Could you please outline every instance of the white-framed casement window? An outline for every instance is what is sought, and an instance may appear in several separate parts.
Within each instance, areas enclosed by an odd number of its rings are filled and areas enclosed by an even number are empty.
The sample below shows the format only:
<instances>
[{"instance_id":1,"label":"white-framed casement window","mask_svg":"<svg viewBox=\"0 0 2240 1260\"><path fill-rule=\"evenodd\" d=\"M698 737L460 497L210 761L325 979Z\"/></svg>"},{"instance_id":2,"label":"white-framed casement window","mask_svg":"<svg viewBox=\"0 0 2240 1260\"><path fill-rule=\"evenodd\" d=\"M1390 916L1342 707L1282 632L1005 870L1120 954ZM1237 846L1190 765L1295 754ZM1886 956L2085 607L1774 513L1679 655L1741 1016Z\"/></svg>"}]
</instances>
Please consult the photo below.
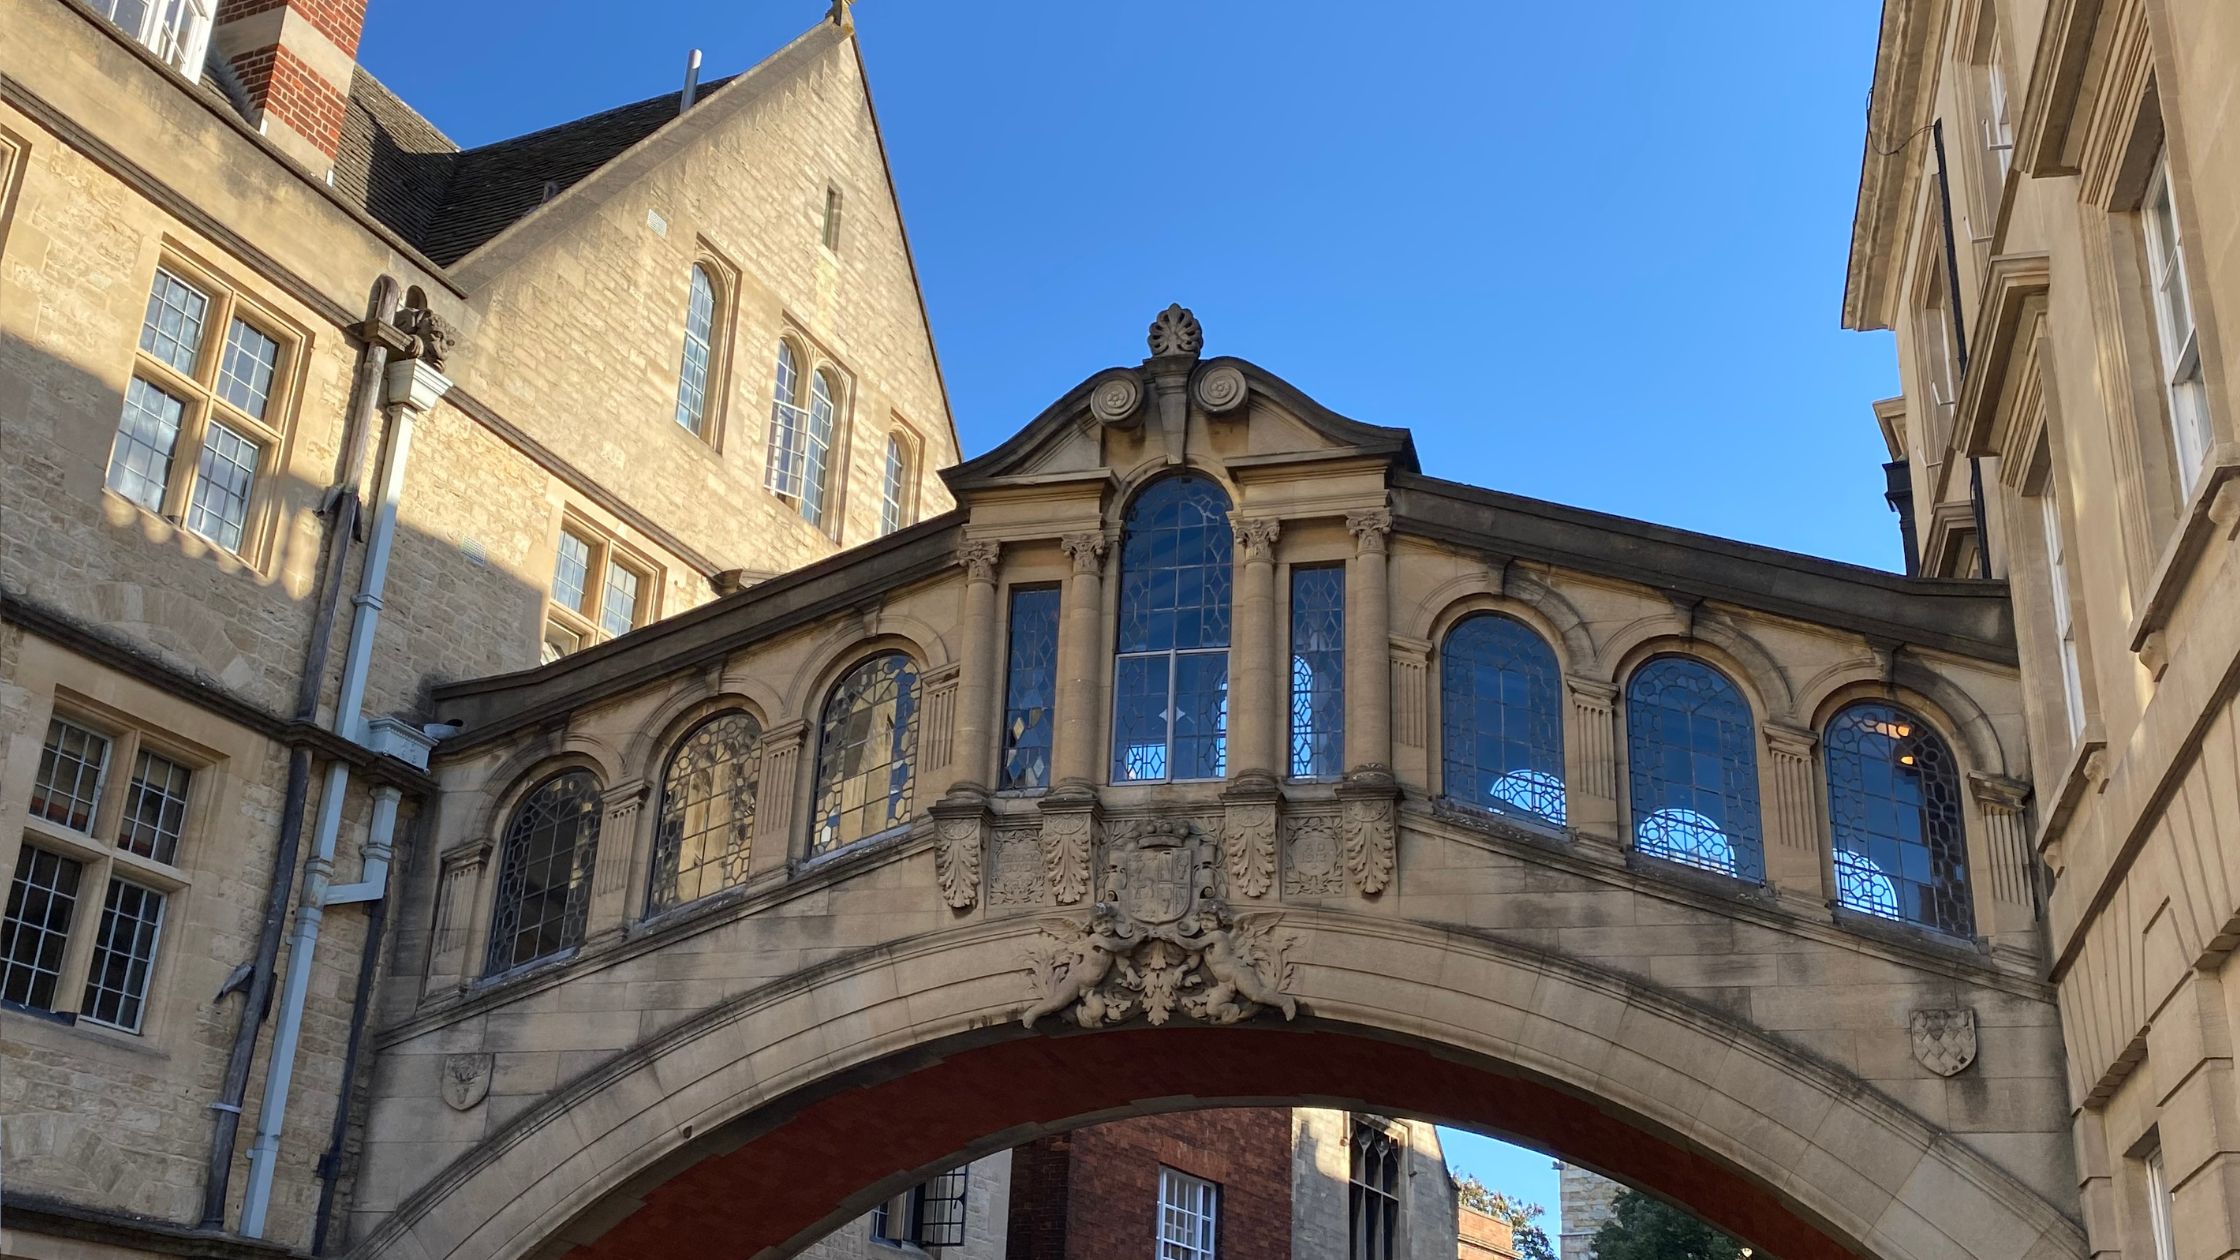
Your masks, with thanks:
<instances>
[{"instance_id":1,"label":"white-framed casement window","mask_svg":"<svg viewBox=\"0 0 2240 1260\"><path fill-rule=\"evenodd\" d=\"M2012 161L2014 145L2012 109L2002 57L2000 32L1997 11L1992 0L1983 0L1974 58L1978 97L1977 138L1982 150L1981 169L1984 185L1980 220L1970 222L1971 234L1981 241L1992 235Z\"/></svg>"},{"instance_id":2,"label":"white-framed casement window","mask_svg":"<svg viewBox=\"0 0 2240 1260\"><path fill-rule=\"evenodd\" d=\"M191 821L199 770L185 756L138 730L59 713L51 717L38 761L25 826L0 924L0 1003L62 1019L139 1035L147 1025L150 991L168 909L189 883L178 857Z\"/></svg>"},{"instance_id":3,"label":"white-framed casement window","mask_svg":"<svg viewBox=\"0 0 2240 1260\"><path fill-rule=\"evenodd\" d=\"M719 331L725 324L721 309L725 291L706 263L695 263L689 274L684 344L680 367L675 417L678 424L698 438L713 439L712 411L721 397L722 356L719 345Z\"/></svg>"},{"instance_id":4,"label":"white-framed casement window","mask_svg":"<svg viewBox=\"0 0 2240 1260\"><path fill-rule=\"evenodd\" d=\"M90 0L93 8L166 62L190 78L199 78L212 24L211 13L214 0Z\"/></svg>"},{"instance_id":5,"label":"white-framed casement window","mask_svg":"<svg viewBox=\"0 0 2240 1260\"><path fill-rule=\"evenodd\" d=\"M549 662L593 644L623 635L655 618L660 570L646 559L630 552L608 535L571 515L564 517L558 536L544 633L543 660Z\"/></svg>"},{"instance_id":6,"label":"white-framed casement window","mask_svg":"<svg viewBox=\"0 0 2240 1260\"><path fill-rule=\"evenodd\" d=\"M793 507L809 524L831 535L830 520L838 451L836 441L846 403L847 389L841 372L831 363L807 361L807 356L790 337L779 342L765 478L766 488Z\"/></svg>"},{"instance_id":7,"label":"white-framed casement window","mask_svg":"<svg viewBox=\"0 0 2240 1260\"><path fill-rule=\"evenodd\" d=\"M2174 1204L2163 1154L2158 1146L2145 1157L2149 1223L2153 1234L2154 1260L2176 1260L2177 1255L2172 1224Z\"/></svg>"},{"instance_id":8,"label":"white-framed casement window","mask_svg":"<svg viewBox=\"0 0 2240 1260\"><path fill-rule=\"evenodd\" d=\"M2181 495L2191 495L2212 442L2198 337L2183 254L2184 243L2172 195L2167 148L2158 154L2141 208L2145 253L2158 346L2158 354Z\"/></svg>"},{"instance_id":9,"label":"white-framed casement window","mask_svg":"<svg viewBox=\"0 0 2240 1260\"><path fill-rule=\"evenodd\" d=\"M263 489L277 467L289 405L289 383L297 344L273 318L229 289L168 260L154 274L106 477L108 491L254 563L263 540Z\"/></svg>"},{"instance_id":10,"label":"white-framed casement window","mask_svg":"<svg viewBox=\"0 0 2240 1260\"><path fill-rule=\"evenodd\" d=\"M885 449L881 484L880 535L891 533L910 523L913 515L913 447L909 439L899 432L889 433Z\"/></svg>"},{"instance_id":11,"label":"white-framed casement window","mask_svg":"<svg viewBox=\"0 0 2240 1260\"><path fill-rule=\"evenodd\" d=\"M2068 734L2073 739L2083 731L2085 715L2081 679L2081 669L2069 575L2058 498L2050 471L2039 495L2047 568L2049 597L2060 662L2064 710Z\"/></svg>"},{"instance_id":12,"label":"white-framed casement window","mask_svg":"<svg viewBox=\"0 0 2240 1260\"><path fill-rule=\"evenodd\" d=\"M1215 1183L1162 1166L1159 1178L1158 1260L1212 1260L1216 1254L1219 1199L1219 1188Z\"/></svg>"}]
</instances>

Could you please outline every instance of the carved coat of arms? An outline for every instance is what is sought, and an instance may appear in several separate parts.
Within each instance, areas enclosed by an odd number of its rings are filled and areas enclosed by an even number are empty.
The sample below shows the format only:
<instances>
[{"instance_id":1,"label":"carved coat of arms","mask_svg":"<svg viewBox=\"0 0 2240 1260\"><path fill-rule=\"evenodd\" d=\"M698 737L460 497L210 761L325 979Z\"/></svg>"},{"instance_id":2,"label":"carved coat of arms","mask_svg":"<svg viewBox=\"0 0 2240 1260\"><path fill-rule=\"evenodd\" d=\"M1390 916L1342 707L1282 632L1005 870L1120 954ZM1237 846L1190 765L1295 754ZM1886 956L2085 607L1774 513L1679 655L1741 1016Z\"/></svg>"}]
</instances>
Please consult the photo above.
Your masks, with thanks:
<instances>
[{"instance_id":1,"label":"carved coat of arms","mask_svg":"<svg viewBox=\"0 0 2240 1260\"><path fill-rule=\"evenodd\" d=\"M1978 1041L1976 1015L1971 1008L1945 1009L1924 1008L1912 1011L1909 1020L1914 1056L1926 1067L1941 1077L1951 1077L1967 1068L1976 1058Z\"/></svg>"},{"instance_id":2,"label":"carved coat of arms","mask_svg":"<svg viewBox=\"0 0 2240 1260\"><path fill-rule=\"evenodd\" d=\"M445 1102L456 1111L471 1110L483 1101L490 1089L494 1059L491 1053L448 1053L441 1062L441 1094Z\"/></svg>"},{"instance_id":3,"label":"carved coat of arms","mask_svg":"<svg viewBox=\"0 0 2240 1260\"><path fill-rule=\"evenodd\" d=\"M1270 1007L1294 1018L1297 1002L1283 992L1291 976L1283 956L1291 938L1275 933L1273 913L1236 917L1222 899L1217 849L1185 822L1155 821L1110 840L1090 915L1044 931L1044 941L1030 958L1036 998L1021 1020L1028 1028L1046 1016L1065 1014L1083 1028L1123 1022L1139 1013L1153 1025L1164 1024L1178 1011L1209 1023L1234 1023Z\"/></svg>"}]
</instances>

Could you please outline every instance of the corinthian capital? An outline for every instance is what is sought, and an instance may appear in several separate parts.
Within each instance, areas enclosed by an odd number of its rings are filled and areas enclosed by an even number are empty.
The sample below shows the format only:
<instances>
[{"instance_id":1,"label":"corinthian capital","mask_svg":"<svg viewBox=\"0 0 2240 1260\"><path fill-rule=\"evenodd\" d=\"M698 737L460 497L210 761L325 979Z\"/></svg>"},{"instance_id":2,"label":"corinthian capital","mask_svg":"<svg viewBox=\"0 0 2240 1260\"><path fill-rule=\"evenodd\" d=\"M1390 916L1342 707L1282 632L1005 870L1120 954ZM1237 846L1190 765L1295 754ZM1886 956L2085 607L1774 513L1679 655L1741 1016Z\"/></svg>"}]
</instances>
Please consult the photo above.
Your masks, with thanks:
<instances>
[{"instance_id":1,"label":"corinthian capital","mask_svg":"<svg viewBox=\"0 0 2240 1260\"><path fill-rule=\"evenodd\" d=\"M971 540L960 545L957 554L958 561L967 571L969 581L979 583L993 583L1000 551L1000 544L992 540Z\"/></svg>"},{"instance_id":2,"label":"corinthian capital","mask_svg":"<svg viewBox=\"0 0 2240 1260\"><path fill-rule=\"evenodd\" d=\"M1247 562L1272 562L1273 546L1280 533L1280 522L1271 518L1233 518L1233 527L1238 544L1243 547Z\"/></svg>"},{"instance_id":3,"label":"corinthian capital","mask_svg":"<svg viewBox=\"0 0 2240 1260\"><path fill-rule=\"evenodd\" d=\"M1357 539L1357 554L1384 554L1387 549L1388 537L1393 525L1390 511L1380 508L1349 513L1346 519L1348 529Z\"/></svg>"},{"instance_id":4,"label":"corinthian capital","mask_svg":"<svg viewBox=\"0 0 2240 1260\"><path fill-rule=\"evenodd\" d=\"M1109 547L1109 541L1102 532L1083 532L1063 535L1060 540L1061 548L1073 559L1073 572L1078 575L1093 575L1101 572L1103 559Z\"/></svg>"}]
</instances>

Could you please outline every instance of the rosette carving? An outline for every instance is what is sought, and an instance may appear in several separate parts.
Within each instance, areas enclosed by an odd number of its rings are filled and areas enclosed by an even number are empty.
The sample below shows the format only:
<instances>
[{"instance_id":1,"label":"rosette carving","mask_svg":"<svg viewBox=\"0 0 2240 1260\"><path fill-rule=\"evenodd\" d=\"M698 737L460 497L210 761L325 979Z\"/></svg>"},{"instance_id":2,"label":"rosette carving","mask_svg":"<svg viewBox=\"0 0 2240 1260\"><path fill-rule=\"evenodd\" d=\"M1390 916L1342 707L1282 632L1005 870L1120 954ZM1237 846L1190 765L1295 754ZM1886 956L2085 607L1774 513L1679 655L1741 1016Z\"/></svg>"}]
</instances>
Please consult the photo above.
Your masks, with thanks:
<instances>
[{"instance_id":1,"label":"rosette carving","mask_svg":"<svg viewBox=\"0 0 2240 1260\"><path fill-rule=\"evenodd\" d=\"M1142 398L1141 382L1133 372L1116 372L1099 381L1090 391L1089 406L1092 416L1102 424L1114 426L1129 424L1135 420Z\"/></svg>"},{"instance_id":2,"label":"rosette carving","mask_svg":"<svg viewBox=\"0 0 2240 1260\"><path fill-rule=\"evenodd\" d=\"M1242 405L1248 397L1249 387L1243 372L1236 365L1224 363L1209 368L1200 373L1193 387L1194 397L1207 412L1217 414L1228 412Z\"/></svg>"}]
</instances>

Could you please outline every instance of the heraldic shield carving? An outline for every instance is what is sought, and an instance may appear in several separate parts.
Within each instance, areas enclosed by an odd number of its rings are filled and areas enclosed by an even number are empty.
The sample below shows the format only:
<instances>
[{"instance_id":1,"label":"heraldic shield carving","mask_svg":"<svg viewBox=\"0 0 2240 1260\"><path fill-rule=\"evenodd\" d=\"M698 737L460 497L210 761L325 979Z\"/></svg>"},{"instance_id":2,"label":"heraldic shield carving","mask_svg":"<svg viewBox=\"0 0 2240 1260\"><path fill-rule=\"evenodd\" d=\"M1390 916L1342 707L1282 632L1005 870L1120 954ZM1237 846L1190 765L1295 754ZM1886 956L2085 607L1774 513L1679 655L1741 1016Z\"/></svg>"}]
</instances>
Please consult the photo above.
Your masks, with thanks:
<instances>
[{"instance_id":1,"label":"heraldic shield carving","mask_svg":"<svg viewBox=\"0 0 2240 1260\"><path fill-rule=\"evenodd\" d=\"M1923 1008L1912 1011L1909 1021L1915 1057L1928 1069L1942 1077L1951 1077L1967 1068L1976 1058L1978 1042L1975 1012L1971 1008L1948 1009Z\"/></svg>"},{"instance_id":2,"label":"heraldic shield carving","mask_svg":"<svg viewBox=\"0 0 2240 1260\"><path fill-rule=\"evenodd\" d=\"M1084 1029L1119 1023L1140 1014L1149 1024L1164 1025L1179 1012L1213 1024L1233 1024L1269 1008L1295 1018L1298 1003L1284 992L1291 978L1284 956L1292 938L1274 931L1275 914L1234 915L1223 899L1217 847L1185 822L1158 820L1112 837L1089 916L1043 929L1043 940L1029 957L1036 998L1021 1019L1026 1028L1051 1015L1066 1015Z\"/></svg>"}]
</instances>

